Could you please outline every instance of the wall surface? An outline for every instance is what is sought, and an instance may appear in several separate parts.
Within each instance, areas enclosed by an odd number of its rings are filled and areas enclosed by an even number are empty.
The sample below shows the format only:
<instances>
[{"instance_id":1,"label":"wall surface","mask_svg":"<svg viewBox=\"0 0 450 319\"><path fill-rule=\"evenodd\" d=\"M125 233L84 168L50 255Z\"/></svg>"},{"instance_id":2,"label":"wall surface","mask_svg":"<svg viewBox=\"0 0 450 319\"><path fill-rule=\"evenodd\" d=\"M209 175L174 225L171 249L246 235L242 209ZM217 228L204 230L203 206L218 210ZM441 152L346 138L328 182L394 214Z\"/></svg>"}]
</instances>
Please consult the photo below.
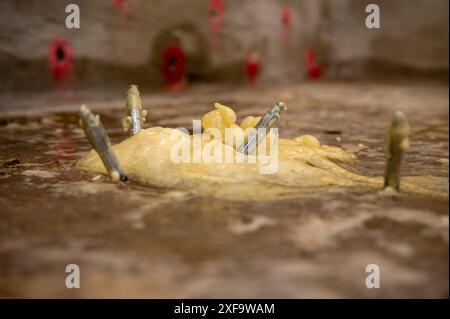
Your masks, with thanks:
<instances>
[{"instance_id":1,"label":"wall surface","mask_svg":"<svg viewBox=\"0 0 450 319\"><path fill-rule=\"evenodd\" d=\"M331 1L327 0L327 5L329 9L329 57L334 66L340 68L341 76L348 72L355 72L358 67L364 66L371 71L378 67L395 67L414 70L424 73L448 73L449 27L449 2L445 0L380 0L374 1L346 0ZM380 6L381 29L373 29L361 28L361 22L366 19L365 7L367 3L376 3Z\"/></svg>"},{"instance_id":2,"label":"wall surface","mask_svg":"<svg viewBox=\"0 0 450 319\"><path fill-rule=\"evenodd\" d=\"M54 85L48 61L49 48L55 38L63 37L73 49L74 65L69 81L73 87L109 86L133 82L151 86L163 86L162 65L162 51L176 41L180 44L186 54L186 78L192 81L216 81L240 83L246 80L246 59L250 56L259 59L261 66L260 82L304 78L307 73L305 49L312 48L325 76L334 77L354 77L365 76L374 71L408 70L425 73L448 73L448 0L392 0L388 1L350 0L261 0L223 0L224 17L219 29L215 29L211 22L210 1L204 0L182 1L104 0L100 1L35 0L31 1L0 1L0 90L17 88L44 89ZM366 16L365 6L373 1L381 7L381 29L367 29L364 24ZM70 3L78 3L81 13L81 29L66 29L66 5ZM282 11L287 5L291 10L290 27L282 22Z\"/></svg>"}]
</instances>

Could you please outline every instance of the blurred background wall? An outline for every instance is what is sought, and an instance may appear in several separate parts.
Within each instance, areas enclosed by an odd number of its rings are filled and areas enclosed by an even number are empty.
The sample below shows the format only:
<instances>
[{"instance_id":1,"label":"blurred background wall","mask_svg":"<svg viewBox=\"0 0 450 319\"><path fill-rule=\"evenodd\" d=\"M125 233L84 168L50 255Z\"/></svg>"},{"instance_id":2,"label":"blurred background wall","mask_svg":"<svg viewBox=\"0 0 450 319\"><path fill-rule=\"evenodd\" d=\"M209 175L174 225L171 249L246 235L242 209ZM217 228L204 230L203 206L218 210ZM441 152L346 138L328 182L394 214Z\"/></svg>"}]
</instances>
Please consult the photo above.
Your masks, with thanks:
<instances>
[{"instance_id":1,"label":"blurred background wall","mask_svg":"<svg viewBox=\"0 0 450 319\"><path fill-rule=\"evenodd\" d=\"M394 76L448 77L448 0L201 0L146 1L142 0L102 0L98 1L80 0L12 1L0 0L0 90L24 89L43 90L53 87L59 79L52 64L59 59L72 62L70 69L61 77L72 88L109 87L133 83L158 88L168 83L164 73L173 61L167 57L168 49L179 46L185 59L183 75L187 82L245 83L253 80L265 83L288 80L300 80L305 78L356 79L377 77L390 78ZM367 29L365 25L365 6L370 3L377 3L381 9L381 29ZM65 25L66 15L65 8L71 2L80 6L81 29L67 29ZM54 47L64 42L64 52L59 52Z\"/></svg>"}]
</instances>

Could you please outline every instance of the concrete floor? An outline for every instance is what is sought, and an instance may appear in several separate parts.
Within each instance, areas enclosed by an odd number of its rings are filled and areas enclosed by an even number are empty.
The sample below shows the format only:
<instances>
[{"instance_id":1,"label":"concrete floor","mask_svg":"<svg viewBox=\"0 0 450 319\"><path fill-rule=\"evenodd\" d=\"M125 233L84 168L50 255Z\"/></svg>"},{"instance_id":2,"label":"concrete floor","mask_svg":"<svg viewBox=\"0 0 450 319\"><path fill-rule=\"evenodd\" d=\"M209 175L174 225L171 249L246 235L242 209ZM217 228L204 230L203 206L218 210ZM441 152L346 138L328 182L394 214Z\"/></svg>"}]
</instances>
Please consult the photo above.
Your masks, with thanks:
<instances>
[{"instance_id":1,"label":"concrete floor","mask_svg":"<svg viewBox=\"0 0 450 319\"><path fill-rule=\"evenodd\" d=\"M357 154L359 161L350 168L364 175L383 175L385 159L383 139L393 113L398 109L405 111L412 126L411 147L403 166L403 175L433 175L440 184L445 196L435 197L404 194L395 199L379 197L375 191L333 188L325 195L289 200L267 201L228 201L191 195L189 191L153 189L134 184L112 184L102 179L96 181L74 169L73 165L90 147L78 125L76 111L83 102L99 114L114 142L126 138L120 127L125 88L122 92L58 92L42 95L9 94L0 98L0 297L180 297L184 298L207 297L339 298L346 297L448 297L448 241L449 237L448 196L448 84L416 83L403 84L371 83L306 83L296 85L243 88L205 86L192 88L184 94L150 94L141 88L145 106L150 112L148 126L190 127L192 120L212 108L214 101L236 108L239 117L263 113L278 99L288 99L289 108L279 125L281 137L312 133L324 144L339 146ZM69 290L65 286L65 266L74 263L81 268L81 288ZM378 264L381 271L381 289L366 289L366 264Z\"/></svg>"}]
</instances>

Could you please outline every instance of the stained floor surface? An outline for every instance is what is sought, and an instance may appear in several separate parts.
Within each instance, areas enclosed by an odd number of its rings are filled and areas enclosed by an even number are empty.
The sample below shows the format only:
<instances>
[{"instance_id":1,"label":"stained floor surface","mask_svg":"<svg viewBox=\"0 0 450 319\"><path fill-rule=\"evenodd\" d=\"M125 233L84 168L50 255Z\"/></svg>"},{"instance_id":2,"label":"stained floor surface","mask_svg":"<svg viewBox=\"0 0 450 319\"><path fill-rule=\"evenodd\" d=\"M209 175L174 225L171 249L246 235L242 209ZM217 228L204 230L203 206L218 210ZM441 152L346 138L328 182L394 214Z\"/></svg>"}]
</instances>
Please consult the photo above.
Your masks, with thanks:
<instances>
[{"instance_id":1,"label":"stained floor surface","mask_svg":"<svg viewBox=\"0 0 450 319\"><path fill-rule=\"evenodd\" d=\"M115 184L79 172L72 166L90 147L78 125L77 110L82 102L99 113L114 143L126 138L120 126L124 102L123 92L54 93L43 95L3 95L0 102L0 297L236 297L338 298L347 297L448 297L448 86L439 84L374 84L306 83L293 86L242 88L195 87L184 94L151 94L140 88L144 103L149 112L148 126L192 127L192 121L219 102L233 107L239 117L264 113L276 100L286 99L289 107L279 124L280 137L289 137L308 133L318 137L321 143L341 147L358 155L358 162L346 168L365 175L378 176L383 174L385 160L383 139L394 111L400 109L406 113L412 126L411 147L403 166L404 176L430 175L437 178L447 196L437 197L403 194L397 198L380 197L377 192L357 189L331 188L324 194L298 199L266 201L233 201L193 195L186 191L148 188L132 183ZM69 290L65 286L67 264L79 264L81 271L81 288ZM366 289L367 264L377 264L381 271L381 288Z\"/></svg>"}]
</instances>

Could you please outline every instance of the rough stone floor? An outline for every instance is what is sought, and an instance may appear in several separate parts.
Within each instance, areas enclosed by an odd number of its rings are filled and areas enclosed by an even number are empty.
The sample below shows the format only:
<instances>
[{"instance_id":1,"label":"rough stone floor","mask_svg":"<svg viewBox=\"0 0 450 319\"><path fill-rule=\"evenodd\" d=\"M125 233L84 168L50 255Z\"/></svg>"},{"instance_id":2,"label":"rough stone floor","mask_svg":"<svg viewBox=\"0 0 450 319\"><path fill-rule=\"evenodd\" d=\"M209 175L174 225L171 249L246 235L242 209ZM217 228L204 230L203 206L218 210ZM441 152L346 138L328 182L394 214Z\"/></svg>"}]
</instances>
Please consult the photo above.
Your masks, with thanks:
<instances>
[{"instance_id":1,"label":"rough stone floor","mask_svg":"<svg viewBox=\"0 0 450 319\"><path fill-rule=\"evenodd\" d=\"M338 298L347 297L448 297L449 254L448 149L448 84L414 83L305 83L296 85L244 88L206 86L193 88L182 94L151 93L141 88L144 103L150 114L147 126L192 127L191 121L213 107L213 102L220 102L236 109L239 117L264 113L277 99L288 99L288 109L279 125L280 136L316 135L323 144L339 146L357 154L359 161L348 168L365 175L382 175L384 168L384 136L395 110L402 109L412 125L411 150L406 156L402 171L405 176L430 175L437 177L447 195L439 198L407 194L394 199L381 197L377 193L352 189L330 189L329 193L299 199L267 201L228 201L192 195L187 191L153 189L130 183L117 185L76 171L72 165L90 148L78 124L77 110L83 102L100 114L114 143L126 138L120 126L126 88L119 92L57 92L50 94L11 94L0 96L0 297L236 297ZM66 264L79 264L81 271L81 289L65 288ZM381 272L381 288L367 290L365 266L377 263Z\"/></svg>"}]
</instances>

